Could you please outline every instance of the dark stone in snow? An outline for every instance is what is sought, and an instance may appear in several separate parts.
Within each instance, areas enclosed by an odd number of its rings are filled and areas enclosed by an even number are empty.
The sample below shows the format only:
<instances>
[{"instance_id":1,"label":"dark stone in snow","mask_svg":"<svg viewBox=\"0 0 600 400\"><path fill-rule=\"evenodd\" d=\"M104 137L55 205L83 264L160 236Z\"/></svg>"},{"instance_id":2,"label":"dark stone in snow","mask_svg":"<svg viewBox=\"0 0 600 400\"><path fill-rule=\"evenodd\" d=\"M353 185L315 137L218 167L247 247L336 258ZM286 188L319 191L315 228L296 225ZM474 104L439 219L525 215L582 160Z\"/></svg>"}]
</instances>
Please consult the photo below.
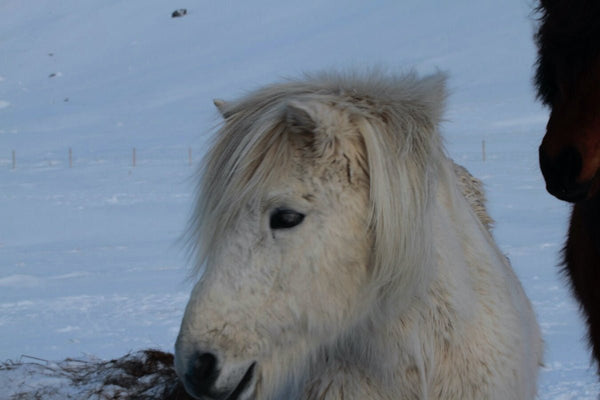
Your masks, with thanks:
<instances>
[{"instance_id":1,"label":"dark stone in snow","mask_svg":"<svg viewBox=\"0 0 600 400\"><path fill-rule=\"evenodd\" d=\"M185 16L187 13L187 9L182 9L184 8L173 11L173 12L171 16L173 18Z\"/></svg>"}]
</instances>

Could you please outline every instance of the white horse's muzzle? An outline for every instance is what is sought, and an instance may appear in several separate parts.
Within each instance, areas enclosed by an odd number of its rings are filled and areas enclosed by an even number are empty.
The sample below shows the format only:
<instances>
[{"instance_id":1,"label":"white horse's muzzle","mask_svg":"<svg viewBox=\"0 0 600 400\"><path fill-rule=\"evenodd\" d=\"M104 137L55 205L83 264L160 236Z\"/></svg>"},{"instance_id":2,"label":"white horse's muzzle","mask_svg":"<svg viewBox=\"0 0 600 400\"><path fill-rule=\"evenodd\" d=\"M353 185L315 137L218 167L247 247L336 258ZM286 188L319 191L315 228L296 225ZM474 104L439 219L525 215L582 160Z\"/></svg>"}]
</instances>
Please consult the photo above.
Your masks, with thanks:
<instances>
[{"instance_id":1,"label":"white horse's muzzle","mask_svg":"<svg viewBox=\"0 0 600 400\"><path fill-rule=\"evenodd\" d=\"M184 349L179 339L176 344L175 363L176 372L183 383L187 392L192 396L198 399L209 400L252 400L256 383L256 376L255 372L256 362L252 361L237 363L226 363L213 352L200 349Z\"/></svg>"}]
</instances>

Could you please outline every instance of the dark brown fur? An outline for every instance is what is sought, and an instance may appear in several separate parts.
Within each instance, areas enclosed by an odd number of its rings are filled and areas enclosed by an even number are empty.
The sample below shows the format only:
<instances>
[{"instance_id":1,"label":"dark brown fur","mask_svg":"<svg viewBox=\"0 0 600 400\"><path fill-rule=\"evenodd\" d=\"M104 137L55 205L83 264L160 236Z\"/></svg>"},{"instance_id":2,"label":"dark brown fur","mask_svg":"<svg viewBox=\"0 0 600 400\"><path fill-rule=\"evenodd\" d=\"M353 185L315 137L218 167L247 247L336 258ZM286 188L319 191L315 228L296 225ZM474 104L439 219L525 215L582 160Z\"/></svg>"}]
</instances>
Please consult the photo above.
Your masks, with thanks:
<instances>
[{"instance_id":1,"label":"dark brown fur","mask_svg":"<svg viewBox=\"0 0 600 400\"><path fill-rule=\"evenodd\" d=\"M535 38L538 49L537 69L535 79L539 99L545 104L551 107L560 95L560 85L567 87L574 85L578 78L592 63L600 54L600 2L596 0L541 0L538 8L540 24Z\"/></svg>"},{"instance_id":2,"label":"dark brown fur","mask_svg":"<svg viewBox=\"0 0 600 400\"><path fill-rule=\"evenodd\" d=\"M564 273L570 279L572 292L581 305L588 328L588 335L592 350L592 354L597 363L600 359L600 270L599 266L600 256L600 196L595 198L575 204L573 208L567 241L563 251Z\"/></svg>"},{"instance_id":3,"label":"dark brown fur","mask_svg":"<svg viewBox=\"0 0 600 400\"><path fill-rule=\"evenodd\" d=\"M569 278L573 294L581 306L588 328L588 336L594 358L600 368L600 180L598 171L600 167L600 0L539 0L540 26L535 38L538 48L538 56L535 80L538 97L551 111L546 134L540 148L540 164L550 192L561 199L574 202L568 236L563 253L564 274Z\"/></svg>"}]
</instances>

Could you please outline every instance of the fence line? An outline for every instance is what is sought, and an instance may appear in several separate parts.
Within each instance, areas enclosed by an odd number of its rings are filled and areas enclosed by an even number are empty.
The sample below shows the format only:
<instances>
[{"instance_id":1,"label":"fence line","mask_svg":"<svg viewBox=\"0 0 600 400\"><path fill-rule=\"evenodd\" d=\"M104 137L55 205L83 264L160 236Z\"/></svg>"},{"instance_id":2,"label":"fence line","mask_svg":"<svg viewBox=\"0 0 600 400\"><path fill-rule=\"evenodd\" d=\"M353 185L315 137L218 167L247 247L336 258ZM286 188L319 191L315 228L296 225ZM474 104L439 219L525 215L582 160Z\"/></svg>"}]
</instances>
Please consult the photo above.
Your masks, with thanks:
<instances>
[{"instance_id":1,"label":"fence line","mask_svg":"<svg viewBox=\"0 0 600 400\"><path fill-rule=\"evenodd\" d=\"M131 162L130 166L135 169L138 165L139 161L136 147L133 147L131 154ZM72 148L68 146L68 167L73 169L74 163L74 153ZM487 158L486 145L486 141L482 139L481 144L481 160L485 163ZM192 146L187 147L187 162L188 166L193 166L193 157ZM11 166L11 170L17 170L17 165L16 150L12 150L11 159L12 157ZM183 152L182 148L178 148L179 150ZM182 156L182 160L186 159ZM23 165L22 161L20 165Z\"/></svg>"},{"instance_id":2,"label":"fence line","mask_svg":"<svg viewBox=\"0 0 600 400\"><path fill-rule=\"evenodd\" d=\"M186 160L188 166L193 166L193 158L192 147L187 147L187 157L183 156L185 150L180 148L181 159L184 163ZM133 147L132 149L130 161L131 162L130 167L134 168L138 167L139 161L136 147ZM73 168L74 164L74 152L72 147L67 147L67 160L68 168ZM11 169L16 171L17 167L17 151L13 149L11 152ZM57 159L50 160L46 159L50 166L55 166ZM20 163L20 168L29 164L32 164L31 161L26 161L25 164L22 160ZM175 157L166 157L166 159L175 159ZM61 159L61 157L56 156L56 153L53 153L56 158ZM172 155L172 148L168 150ZM57 162L60 164L60 161Z\"/></svg>"}]
</instances>

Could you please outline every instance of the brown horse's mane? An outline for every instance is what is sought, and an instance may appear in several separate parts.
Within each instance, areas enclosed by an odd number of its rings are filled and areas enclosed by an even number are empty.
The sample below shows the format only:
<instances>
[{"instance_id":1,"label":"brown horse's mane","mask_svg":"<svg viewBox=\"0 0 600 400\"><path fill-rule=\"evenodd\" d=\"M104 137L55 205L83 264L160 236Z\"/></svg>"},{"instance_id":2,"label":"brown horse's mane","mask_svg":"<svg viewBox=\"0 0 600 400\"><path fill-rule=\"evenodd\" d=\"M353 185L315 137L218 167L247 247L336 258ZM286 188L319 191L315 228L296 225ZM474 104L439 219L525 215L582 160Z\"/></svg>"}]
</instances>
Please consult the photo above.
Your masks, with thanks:
<instances>
[{"instance_id":1,"label":"brown horse's mane","mask_svg":"<svg viewBox=\"0 0 600 400\"><path fill-rule=\"evenodd\" d=\"M539 28L535 36L538 52L534 82L537 89L537 97L546 105L551 106L560 94L559 88L568 89L585 70L600 54L600 0L540 0L540 5L536 8L539 16Z\"/></svg>"}]
</instances>

